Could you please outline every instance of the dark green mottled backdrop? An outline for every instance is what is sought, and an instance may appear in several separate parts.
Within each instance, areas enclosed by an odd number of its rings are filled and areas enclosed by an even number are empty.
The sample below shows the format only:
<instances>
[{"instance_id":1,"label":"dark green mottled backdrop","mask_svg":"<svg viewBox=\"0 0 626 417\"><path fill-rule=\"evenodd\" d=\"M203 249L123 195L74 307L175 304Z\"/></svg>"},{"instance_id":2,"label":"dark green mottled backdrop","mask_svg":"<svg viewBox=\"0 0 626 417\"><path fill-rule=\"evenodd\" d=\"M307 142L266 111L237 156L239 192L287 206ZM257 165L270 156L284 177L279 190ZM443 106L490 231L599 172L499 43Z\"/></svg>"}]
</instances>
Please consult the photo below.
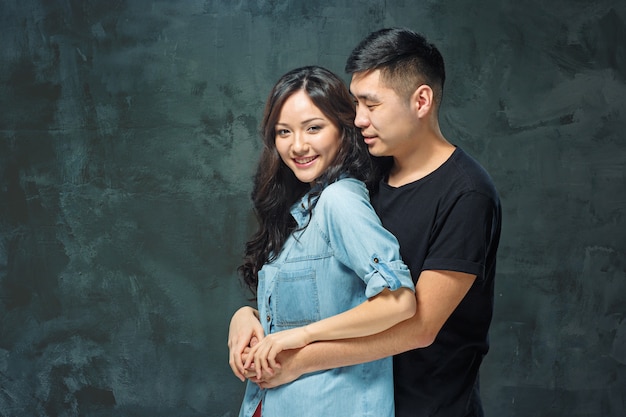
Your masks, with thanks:
<instances>
[{"instance_id":1,"label":"dark green mottled backdrop","mask_svg":"<svg viewBox=\"0 0 626 417\"><path fill-rule=\"evenodd\" d=\"M402 25L421 31L439 45L449 65L442 124L445 136L477 157L490 171L501 193L505 218L497 280L497 306L491 335L492 347L482 372L483 395L489 417L625 416L626 405L626 6L622 0L485 1L333 0L80 1L1 0L0 13L0 417L43 416L235 416L244 388L228 369L226 342L228 318L246 300L234 274L244 242L254 225L248 196L259 147L257 129L265 95L278 76L296 66L319 63L341 74L347 54L366 33L379 27Z\"/></svg>"}]
</instances>

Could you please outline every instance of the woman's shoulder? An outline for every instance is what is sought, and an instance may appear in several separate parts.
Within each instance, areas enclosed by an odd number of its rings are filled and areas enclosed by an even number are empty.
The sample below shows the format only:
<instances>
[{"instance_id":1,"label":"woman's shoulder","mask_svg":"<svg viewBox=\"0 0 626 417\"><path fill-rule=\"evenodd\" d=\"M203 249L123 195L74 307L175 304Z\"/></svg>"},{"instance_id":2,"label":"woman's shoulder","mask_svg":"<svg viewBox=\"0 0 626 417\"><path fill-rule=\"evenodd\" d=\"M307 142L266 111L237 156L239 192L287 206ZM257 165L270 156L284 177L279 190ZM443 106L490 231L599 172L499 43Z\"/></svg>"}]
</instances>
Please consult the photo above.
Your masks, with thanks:
<instances>
[{"instance_id":1,"label":"woman's shoulder","mask_svg":"<svg viewBox=\"0 0 626 417\"><path fill-rule=\"evenodd\" d=\"M347 177L338 180L330 184L323 189L322 195L339 194L348 192L359 193L357 194L368 193L365 184L361 181L355 178Z\"/></svg>"},{"instance_id":2,"label":"woman's shoulder","mask_svg":"<svg viewBox=\"0 0 626 417\"><path fill-rule=\"evenodd\" d=\"M354 204L356 201L369 200L369 194L365 185L362 181L352 178L343 178L325 187L320 196L317 204L328 207L334 207Z\"/></svg>"}]
</instances>

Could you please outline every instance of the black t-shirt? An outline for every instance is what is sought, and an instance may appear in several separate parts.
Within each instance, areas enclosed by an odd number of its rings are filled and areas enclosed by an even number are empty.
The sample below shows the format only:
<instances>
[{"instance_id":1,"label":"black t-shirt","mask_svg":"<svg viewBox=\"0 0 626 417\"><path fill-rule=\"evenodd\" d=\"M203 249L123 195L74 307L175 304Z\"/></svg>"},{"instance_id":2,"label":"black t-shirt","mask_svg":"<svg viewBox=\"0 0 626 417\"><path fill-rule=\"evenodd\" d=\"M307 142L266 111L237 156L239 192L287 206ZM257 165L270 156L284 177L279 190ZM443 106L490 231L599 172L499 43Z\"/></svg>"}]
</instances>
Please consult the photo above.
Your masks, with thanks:
<instances>
[{"instance_id":1,"label":"black t-shirt","mask_svg":"<svg viewBox=\"0 0 626 417\"><path fill-rule=\"evenodd\" d=\"M443 327L431 346L406 352L394 357L394 370L396 417L420 417L425 416L457 417L483 416L478 389L478 369L488 349L488 331L493 311L495 266L501 226L501 209L498 194L487 172L469 155L458 147L448 160L434 172L417 181L395 188L381 182L379 190L372 198L372 202L384 226L397 237L403 259L410 269L415 281L422 270L449 270L475 274L477 278L468 293Z\"/></svg>"}]
</instances>

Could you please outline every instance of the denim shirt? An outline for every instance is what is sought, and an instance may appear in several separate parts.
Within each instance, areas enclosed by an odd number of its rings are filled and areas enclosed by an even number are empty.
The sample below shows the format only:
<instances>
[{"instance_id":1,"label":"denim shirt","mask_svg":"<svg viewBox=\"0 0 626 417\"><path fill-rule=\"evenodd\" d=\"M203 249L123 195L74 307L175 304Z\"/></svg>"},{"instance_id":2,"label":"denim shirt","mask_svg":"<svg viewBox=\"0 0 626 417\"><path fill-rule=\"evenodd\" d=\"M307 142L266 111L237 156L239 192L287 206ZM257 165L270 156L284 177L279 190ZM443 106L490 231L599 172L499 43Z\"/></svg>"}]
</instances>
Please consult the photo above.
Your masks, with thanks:
<instances>
[{"instance_id":1,"label":"denim shirt","mask_svg":"<svg viewBox=\"0 0 626 417\"><path fill-rule=\"evenodd\" d=\"M387 288L394 290L404 287L415 289L409 271L401 260L396 238L383 227L370 203L368 193L363 183L347 177L327 186L319 196L310 218L307 209L311 203L307 194L291 208L291 213L299 227L287 240L276 260L263 266L258 275L257 303L263 328L266 334L304 325L341 313L358 305ZM390 357L368 363L307 374L288 384L272 389L260 390L257 385L248 381L239 417L251 417L262 399L262 417L324 416L353 417L359 416L394 417L394 406L392 361Z\"/></svg>"}]
</instances>

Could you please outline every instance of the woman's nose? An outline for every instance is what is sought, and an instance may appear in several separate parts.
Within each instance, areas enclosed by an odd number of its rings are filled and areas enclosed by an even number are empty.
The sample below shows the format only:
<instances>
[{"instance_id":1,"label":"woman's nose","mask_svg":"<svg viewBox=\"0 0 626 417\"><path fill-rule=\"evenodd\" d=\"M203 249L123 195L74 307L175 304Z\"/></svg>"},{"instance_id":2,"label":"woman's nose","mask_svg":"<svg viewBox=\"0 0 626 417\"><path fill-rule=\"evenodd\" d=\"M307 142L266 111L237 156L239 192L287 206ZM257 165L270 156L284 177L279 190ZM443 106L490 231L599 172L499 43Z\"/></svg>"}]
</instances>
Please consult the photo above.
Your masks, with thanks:
<instances>
[{"instance_id":1,"label":"woman's nose","mask_svg":"<svg viewBox=\"0 0 626 417\"><path fill-rule=\"evenodd\" d=\"M293 152L297 154L302 154L306 153L308 146L306 139L304 135L300 133L297 133L293 135L293 139L292 148Z\"/></svg>"}]
</instances>

